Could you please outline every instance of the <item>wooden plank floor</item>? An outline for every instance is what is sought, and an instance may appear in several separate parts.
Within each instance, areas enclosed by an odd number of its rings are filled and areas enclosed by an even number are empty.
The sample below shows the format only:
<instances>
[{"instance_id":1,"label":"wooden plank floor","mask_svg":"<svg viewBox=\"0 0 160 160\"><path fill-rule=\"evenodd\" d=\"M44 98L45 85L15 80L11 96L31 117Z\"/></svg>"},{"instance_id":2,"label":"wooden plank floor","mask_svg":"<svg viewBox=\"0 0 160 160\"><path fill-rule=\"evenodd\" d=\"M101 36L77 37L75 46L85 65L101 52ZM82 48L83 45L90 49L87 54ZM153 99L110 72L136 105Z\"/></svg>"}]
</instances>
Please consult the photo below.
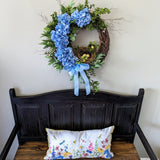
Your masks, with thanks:
<instances>
[{"instance_id":1,"label":"wooden plank floor","mask_svg":"<svg viewBox=\"0 0 160 160\"><path fill-rule=\"evenodd\" d=\"M20 145L15 157L15 160L43 160L43 158L45 155L48 148L47 143L48 142L27 142L26 144ZM135 148L133 144L125 142L112 142L112 147L111 149L114 154L114 158L113 156L112 160L138 160L140 159ZM96 158L93 160L105 160L101 158L100 158ZM78 159L81 160L88 160L90 159L86 159L82 158L84 159Z\"/></svg>"}]
</instances>

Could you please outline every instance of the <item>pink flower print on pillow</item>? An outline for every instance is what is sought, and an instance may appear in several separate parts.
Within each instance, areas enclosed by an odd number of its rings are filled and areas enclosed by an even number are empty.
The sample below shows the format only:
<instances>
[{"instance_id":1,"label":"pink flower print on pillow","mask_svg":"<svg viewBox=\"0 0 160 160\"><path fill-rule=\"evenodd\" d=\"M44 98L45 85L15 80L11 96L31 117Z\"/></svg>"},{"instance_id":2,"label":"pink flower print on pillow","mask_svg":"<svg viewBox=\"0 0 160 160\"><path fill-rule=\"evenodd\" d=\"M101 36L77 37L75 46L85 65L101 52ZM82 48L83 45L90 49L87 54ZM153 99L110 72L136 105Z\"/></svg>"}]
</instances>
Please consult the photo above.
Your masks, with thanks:
<instances>
[{"instance_id":1,"label":"pink flower print on pillow","mask_svg":"<svg viewBox=\"0 0 160 160\"><path fill-rule=\"evenodd\" d=\"M93 148L93 143L90 141L89 140L90 144L88 148L89 151L93 151L94 147Z\"/></svg>"},{"instance_id":2,"label":"pink flower print on pillow","mask_svg":"<svg viewBox=\"0 0 160 160\"><path fill-rule=\"evenodd\" d=\"M82 139L80 140L84 143L86 143L86 141Z\"/></svg>"},{"instance_id":3,"label":"pink flower print on pillow","mask_svg":"<svg viewBox=\"0 0 160 160\"><path fill-rule=\"evenodd\" d=\"M107 146L103 145L102 144L102 148L105 148Z\"/></svg>"},{"instance_id":4,"label":"pink flower print on pillow","mask_svg":"<svg viewBox=\"0 0 160 160\"><path fill-rule=\"evenodd\" d=\"M86 157L90 154L87 153L83 153L83 156Z\"/></svg>"},{"instance_id":5,"label":"pink flower print on pillow","mask_svg":"<svg viewBox=\"0 0 160 160\"><path fill-rule=\"evenodd\" d=\"M108 143L108 139L106 137L105 142Z\"/></svg>"},{"instance_id":6,"label":"pink flower print on pillow","mask_svg":"<svg viewBox=\"0 0 160 160\"><path fill-rule=\"evenodd\" d=\"M56 145L55 150L59 150L59 146L57 146Z\"/></svg>"},{"instance_id":7,"label":"pink flower print on pillow","mask_svg":"<svg viewBox=\"0 0 160 160\"><path fill-rule=\"evenodd\" d=\"M90 144L88 147L87 153L88 151L88 153L92 153L93 149L94 149L93 145L94 144L90 141L89 140Z\"/></svg>"}]
</instances>

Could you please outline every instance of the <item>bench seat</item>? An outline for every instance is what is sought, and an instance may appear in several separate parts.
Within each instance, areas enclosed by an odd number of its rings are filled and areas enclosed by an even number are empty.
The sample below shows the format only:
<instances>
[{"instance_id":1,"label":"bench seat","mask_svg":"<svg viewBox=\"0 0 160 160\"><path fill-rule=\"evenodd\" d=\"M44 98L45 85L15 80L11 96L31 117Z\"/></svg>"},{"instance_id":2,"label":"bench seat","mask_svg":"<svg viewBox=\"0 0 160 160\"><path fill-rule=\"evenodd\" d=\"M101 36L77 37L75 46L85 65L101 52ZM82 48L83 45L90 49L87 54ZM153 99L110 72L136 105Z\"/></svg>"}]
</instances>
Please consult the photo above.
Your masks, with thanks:
<instances>
[{"instance_id":1,"label":"bench seat","mask_svg":"<svg viewBox=\"0 0 160 160\"><path fill-rule=\"evenodd\" d=\"M47 142L27 142L22 145L20 145L16 154L15 159L16 160L43 160L43 158L45 155L48 148L48 146ZM114 154L113 160L139 160L139 157L134 145L134 144L126 142L115 141L113 142L112 143L112 147L111 149ZM103 158L99 158L99 160L104 160ZM98 158L94 158L97 160L98 160ZM85 160L84 157L83 160ZM86 160L88 160L87 158Z\"/></svg>"}]
</instances>

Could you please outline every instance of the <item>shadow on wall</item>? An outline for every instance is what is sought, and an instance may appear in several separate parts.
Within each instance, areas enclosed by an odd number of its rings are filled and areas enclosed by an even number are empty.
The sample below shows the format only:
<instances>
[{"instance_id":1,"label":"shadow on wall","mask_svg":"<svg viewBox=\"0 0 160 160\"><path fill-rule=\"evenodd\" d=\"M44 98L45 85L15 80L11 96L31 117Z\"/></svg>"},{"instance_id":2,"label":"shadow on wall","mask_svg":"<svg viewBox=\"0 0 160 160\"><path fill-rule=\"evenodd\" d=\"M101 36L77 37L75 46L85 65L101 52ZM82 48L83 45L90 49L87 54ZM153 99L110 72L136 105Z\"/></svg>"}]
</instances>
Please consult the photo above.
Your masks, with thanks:
<instances>
[{"instance_id":1,"label":"shadow on wall","mask_svg":"<svg viewBox=\"0 0 160 160\"><path fill-rule=\"evenodd\" d=\"M15 90L16 97L17 96L22 95L21 91L18 87L14 86L8 89L10 90L12 88L16 89ZM25 96L24 94L23 96Z\"/></svg>"},{"instance_id":2,"label":"shadow on wall","mask_svg":"<svg viewBox=\"0 0 160 160\"><path fill-rule=\"evenodd\" d=\"M157 155L160 160L160 146L159 148L159 152L158 150L159 154Z\"/></svg>"},{"instance_id":3,"label":"shadow on wall","mask_svg":"<svg viewBox=\"0 0 160 160\"><path fill-rule=\"evenodd\" d=\"M149 125L151 129L152 127L152 131L153 130L151 139L153 140L153 138L155 142L154 143L152 146L154 151L159 159L160 159L160 122L159 124L151 123Z\"/></svg>"},{"instance_id":4,"label":"shadow on wall","mask_svg":"<svg viewBox=\"0 0 160 160\"><path fill-rule=\"evenodd\" d=\"M160 115L160 91L157 89L145 89L145 93L140 116L140 124L142 127L142 129L146 135L146 136L154 151L158 157L159 159L160 157Z\"/></svg>"}]
</instances>

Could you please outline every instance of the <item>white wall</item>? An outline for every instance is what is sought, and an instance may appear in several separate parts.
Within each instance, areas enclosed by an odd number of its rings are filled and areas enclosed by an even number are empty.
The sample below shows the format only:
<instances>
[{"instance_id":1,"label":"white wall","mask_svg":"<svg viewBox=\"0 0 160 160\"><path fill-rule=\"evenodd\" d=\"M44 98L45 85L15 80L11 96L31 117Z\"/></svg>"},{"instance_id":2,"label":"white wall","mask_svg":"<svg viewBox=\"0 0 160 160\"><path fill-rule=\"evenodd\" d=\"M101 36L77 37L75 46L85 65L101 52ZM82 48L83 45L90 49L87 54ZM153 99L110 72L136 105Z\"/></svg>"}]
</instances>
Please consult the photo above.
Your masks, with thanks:
<instances>
[{"instance_id":1,"label":"white wall","mask_svg":"<svg viewBox=\"0 0 160 160\"><path fill-rule=\"evenodd\" d=\"M160 1L156 0L136 0L132 1L124 0L90 0L91 2L96 4L96 6L113 8L111 15L103 18L117 18L122 17L126 19L119 22L114 20L115 31L110 31L111 43L110 51L103 68L99 69L95 78L101 82L100 89L103 90L131 94L137 94L139 88L142 87L146 89L146 92L140 117L140 124L150 143L157 155L160 157L160 84L160 76L159 71L160 65L159 61L160 57L159 53L160 47L159 43L160 31L160 22L159 18L160 12L159 8L160 4ZM64 71L60 74L53 68L47 65L47 59L43 57L42 47L38 45L40 41L40 35L45 25L38 14L42 14L48 16L55 10L58 11L58 3L54 0L1 0L0 7L0 152L14 124L13 116L8 93L8 89L12 87L17 88L17 94L32 94L61 89L73 88L73 83L69 81L69 75ZM141 156L145 155L144 149L136 136L135 144ZM12 160L17 146L17 142L16 140L11 150L9 160ZM69 0L65 0L65 4L69 4ZM88 36L81 38L85 40ZM94 36L96 36L96 32L94 32Z\"/></svg>"}]
</instances>

